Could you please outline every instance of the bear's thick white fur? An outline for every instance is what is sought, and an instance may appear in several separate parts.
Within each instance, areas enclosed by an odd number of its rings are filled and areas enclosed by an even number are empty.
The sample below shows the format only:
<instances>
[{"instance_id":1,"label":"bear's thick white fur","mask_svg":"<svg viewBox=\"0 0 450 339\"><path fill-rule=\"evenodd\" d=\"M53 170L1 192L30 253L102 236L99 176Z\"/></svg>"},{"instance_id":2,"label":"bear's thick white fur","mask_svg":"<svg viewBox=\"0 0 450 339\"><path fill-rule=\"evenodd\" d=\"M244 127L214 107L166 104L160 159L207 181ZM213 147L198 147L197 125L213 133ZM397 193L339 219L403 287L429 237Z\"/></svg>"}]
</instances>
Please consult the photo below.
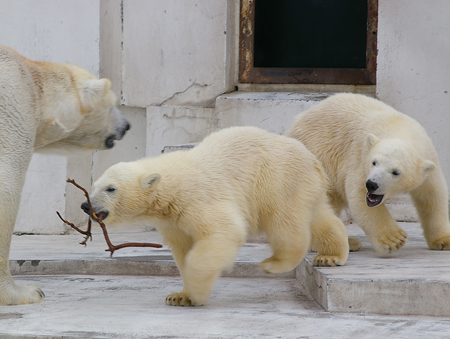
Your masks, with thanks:
<instances>
[{"instance_id":1,"label":"bear's thick white fur","mask_svg":"<svg viewBox=\"0 0 450 339\"><path fill-rule=\"evenodd\" d=\"M110 90L111 84L108 79L98 79L83 69L73 65L67 64L36 62L27 59L10 48L0 46L0 304L24 304L42 301L44 294L38 287L29 285L19 286L15 284L10 274L8 261L11 240L27 168L34 151L44 152L48 151L63 153L111 148L115 140L120 140L129 126L128 122L115 106L115 96Z\"/></svg>"},{"instance_id":2,"label":"bear's thick white fur","mask_svg":"<svg viewBox=\"0 0 450 339\"><path fill-rule=\"evenodd\" d=\"M294 269L300 262L311 245L318 253L313 264L327 266L343 265L348 255L348 242L344 225L334 214L327 200L326 191L327 177L319 161L297 140L273 134L255 127L233 127L212 134L192 150L169 153L157 157L113 165L95 182L91 200L95 214L106 216L105 223L111 224L143 220L155 225L170 247L184 282L184 287L181 292L169 295L166 299L168 305L202 305L208 300L211 288L222 271L231 267L238 252L249 234L265 232L274 254L260 264L266 273L281 273ZM88 212L85 201L83 208Z\"/></svg>"},{"instance_id":3,"label":"bear's thick white fur","mask_svg":"<svg viewBox=\"0 0 450 339\"><path fill-rule=\"evenodd\" d=\"M348 206L351 214L355 220L362 228L375 249L380 254L391 253L401 248L407 240L407 235L392 218L384 204L387 199L399 193L409 193L413 200L422 224L426 240L430 249L443 250L450 250L450 229L448 217L448 198L447 185L440 168L437 154L428 135L418 122L376 99L356 94L336 94L298 116L286 135L300 140L322 163L331 181L329 196L336 213Z\"/></svg>"}]
</instances>

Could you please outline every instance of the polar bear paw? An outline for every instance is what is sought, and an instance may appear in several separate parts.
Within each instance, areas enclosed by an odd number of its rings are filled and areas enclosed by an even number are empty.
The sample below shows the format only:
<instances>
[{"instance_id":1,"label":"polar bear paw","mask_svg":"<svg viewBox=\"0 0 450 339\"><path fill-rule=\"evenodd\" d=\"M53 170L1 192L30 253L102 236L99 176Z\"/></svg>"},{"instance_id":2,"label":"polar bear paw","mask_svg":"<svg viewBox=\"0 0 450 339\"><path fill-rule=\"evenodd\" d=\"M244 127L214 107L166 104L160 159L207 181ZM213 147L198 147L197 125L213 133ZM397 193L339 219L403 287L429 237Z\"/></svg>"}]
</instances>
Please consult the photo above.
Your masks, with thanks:
<instances>
[{"instance_id":1,"label":"polar bear paw","mask_svg":"<svg viewBox=\"0 0 450 339\"><path fill-rule=\"evenodd\" d=\"M429 246L431 250L450 250L450 236L445 236L447 237L443 237L435 241Z\"/></svg>"},{"instance_id":2,"label":"polar bear paw","mask_svg":"<svg viewBox=\"0 0 450 339\"><path fill-rule=\"evenodd\" d=\"M173 293L167 296L165 300L166 305L177 306L200 306L194 304L188 294L183 292L179 292L181 293Z\"/></svg>"},{"instance_id":3,"label":"polar bear paw","mask_svg":"<svg viewBox=\"0 0 450 339\"><path fill-rule=\"evenodd\" d=\"M268 274L279 274L287 272L293 270L297 266L300 261L297 257L288 259L280 259L276 257L273 257L266 259L260 263L260 268L261 266L262 271Z\"/></svg>"},{"instance_id":4,"label":"polar bear paw","mask_svg":"<svg viewBox=\"0 0 450 339\"><path fill-rule=\"evenodd\" d=\"M400 228L399 228L387 233L383 234L378 238L376 243L373 243L373 245L378 254L382 255L394 253L404 246L407 240L407 233Z\"/></svg>"},{"instance_id":5,"label":"polar bear paw","mask_svg":"<svg viewBox=\"0 0 450 339\"><path fill-rule=\"evenodd\" d=\"M341 259L341 258L337 256L325 255L318 255L313 259L312 264L313 266L328 267L336 266L340 266L344 265L345 261Z\"/></svg>"},{"instance_id":6,"label":"polar bear paw","mask_svg":"<svg viewBox=\"0 0 450 339\"><path fill-rule=\"evenodd\" d=\"M1 285L0 283L0 305L18 305L27 304L38 303L42 302L45 296L44 292L37 286L28 284L24 285L17 285L13 284Z\"/></svg>"},{"instance_id":7,"label":"polar bear paw","mask_svg":"<svg viewBox=\"0 0 450 339\"><path fill-rule=\"evenodd\" d=\"M348 240L349 246L349 251L352 252L359 251L361 249L362 245L360 239L356 238L350 238L349 236Z\"/></svg>"}]
</instances>

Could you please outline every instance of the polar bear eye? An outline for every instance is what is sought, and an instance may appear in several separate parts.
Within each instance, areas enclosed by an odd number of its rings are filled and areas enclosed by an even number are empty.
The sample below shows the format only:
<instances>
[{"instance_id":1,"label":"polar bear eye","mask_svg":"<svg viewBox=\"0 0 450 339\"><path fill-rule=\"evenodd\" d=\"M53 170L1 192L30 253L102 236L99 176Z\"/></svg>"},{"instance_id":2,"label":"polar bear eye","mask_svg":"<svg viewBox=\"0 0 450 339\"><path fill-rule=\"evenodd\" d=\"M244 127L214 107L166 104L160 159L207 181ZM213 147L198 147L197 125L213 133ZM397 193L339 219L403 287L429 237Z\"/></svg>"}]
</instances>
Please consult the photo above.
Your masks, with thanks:
<instances>
[{"instance_id":1,"label":"polar bear eye","mask_svg":"<svg viewBox=\"0 0 450 339\"><path fill-rule=\"evenodd\" d=\"M106 192L112 193L113 192L116 190L115 187L111 186L109 186L106 188Z\"/></svg>"},{"instance_id":2,"label":"polar bear eye","mask_svg":"<svg viewBox=\"0 0 450 339\"><path fill-rule=\"evenodd\" d=\"M373 160L372 165L375 166L377 165L377 161L375 160Z\"/></svg>"},{"instance_id":3,"label":"polar bear eye","mask_svg":"<svg viewBox=\"0 0 450 339\"><path fill-rule=\"evenodd\" d=\"M395 177L396 176L400 175L400 172L397 170L393 170L392 173Z\"/></svg>"}]
</instances>

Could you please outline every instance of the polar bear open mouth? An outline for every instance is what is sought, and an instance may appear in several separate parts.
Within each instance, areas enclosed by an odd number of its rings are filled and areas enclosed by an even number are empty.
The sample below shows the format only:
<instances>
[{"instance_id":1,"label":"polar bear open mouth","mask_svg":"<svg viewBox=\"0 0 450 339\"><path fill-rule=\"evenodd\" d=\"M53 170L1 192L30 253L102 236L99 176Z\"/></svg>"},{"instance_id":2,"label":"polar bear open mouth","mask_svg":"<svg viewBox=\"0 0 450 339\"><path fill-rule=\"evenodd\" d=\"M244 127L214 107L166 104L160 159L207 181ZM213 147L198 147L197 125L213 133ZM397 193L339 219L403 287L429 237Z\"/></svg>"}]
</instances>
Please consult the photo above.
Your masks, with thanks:
<instances>
[{"instance_id":1,"label":"polar bear open mouth","mask_svg":"<svg viewBox=\"0 0 450 339\"><path fill-rule=\"evenodd\" d=\"M369 207L374 207L378 205L383 201L384 195L378 195L370 193L367 193L366 198L366 202Z\"/></svg>"}]
</instances>

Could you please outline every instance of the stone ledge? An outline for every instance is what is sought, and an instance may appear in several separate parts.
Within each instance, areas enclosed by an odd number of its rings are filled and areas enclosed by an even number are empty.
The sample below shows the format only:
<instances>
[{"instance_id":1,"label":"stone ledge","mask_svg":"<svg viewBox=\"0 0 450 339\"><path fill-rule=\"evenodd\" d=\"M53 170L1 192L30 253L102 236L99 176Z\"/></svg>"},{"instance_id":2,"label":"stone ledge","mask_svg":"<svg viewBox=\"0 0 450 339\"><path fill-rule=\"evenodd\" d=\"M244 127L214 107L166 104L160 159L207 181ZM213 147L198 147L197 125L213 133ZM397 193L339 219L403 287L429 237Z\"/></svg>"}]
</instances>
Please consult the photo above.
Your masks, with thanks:
<instances>
[{"instance_id":1,"label":"stone ledge","mask_svg":"<svg viewBox=\"0 0 450 339\"><path fill-rule=\"evenodd\" d=\"M179 271L174 261L171 257L166 259L152 258L152 256L145 256L141 257L121 257L109 260L10 260L10 268L12 275L68 275L72 274L89 275L105 275L156 276L179 277ZM237 261L231 271L227 271L222 274L223 277L244 278L276 278L281 279L286 278L291 279L295 279L295 271L288 272L280 275L269 275L261 271L257 262L247 262Z\"/></svg>"},{"instance_id":2,"label":"stone ledge","mask_svg":"<svg viewBox=\"0 0 450 339\"><path fill-rule=\"evenodd\" d=\"M109 253L105 251L106 245L97 228L93 236L94 240L88 242L86 247L80 246L78 242L84 238L79 234L63 235L14 235L9 264L12 275L60 275L71 274L94 275L122 275L145 276L179 276L179 272L168 247L162 240L161 235L156 231L142 231L140 227L130 228L128 233L118 232L112 227L109 232L113 243L130 242L150 242L163 244L163 248L126 248L116 251L113 257L109 258ZM235 261L233 269L223 273L223 277L274 278L295 278L295 270L281 275L268 275L260 270L259 263L272 255L268 243L248 243L242 246Z\"/></svg>"},{"instance_id":3,"label":"stone ledge","mask_svg":"<svg viewBox=\"0 0 450 339\"><path fill-rule=\"evenodd\" d=\"M408 233L409 239L403 249L391 255L380 256L374 251L370 244L356 225L351 225L349 229L349 235L359 237L362 241L363 247L360 251L351 253L345 266L330 268L314 268L311 264L314 254L310 253L297 269L297 278L311 296L326 310L333 312L368 313L375 314L445 316L450 316L450 305L447 298L450 292L450 251L432 251L428 249L419 224L402 223L401 227Z\"/></svg>"}]
</instances>

